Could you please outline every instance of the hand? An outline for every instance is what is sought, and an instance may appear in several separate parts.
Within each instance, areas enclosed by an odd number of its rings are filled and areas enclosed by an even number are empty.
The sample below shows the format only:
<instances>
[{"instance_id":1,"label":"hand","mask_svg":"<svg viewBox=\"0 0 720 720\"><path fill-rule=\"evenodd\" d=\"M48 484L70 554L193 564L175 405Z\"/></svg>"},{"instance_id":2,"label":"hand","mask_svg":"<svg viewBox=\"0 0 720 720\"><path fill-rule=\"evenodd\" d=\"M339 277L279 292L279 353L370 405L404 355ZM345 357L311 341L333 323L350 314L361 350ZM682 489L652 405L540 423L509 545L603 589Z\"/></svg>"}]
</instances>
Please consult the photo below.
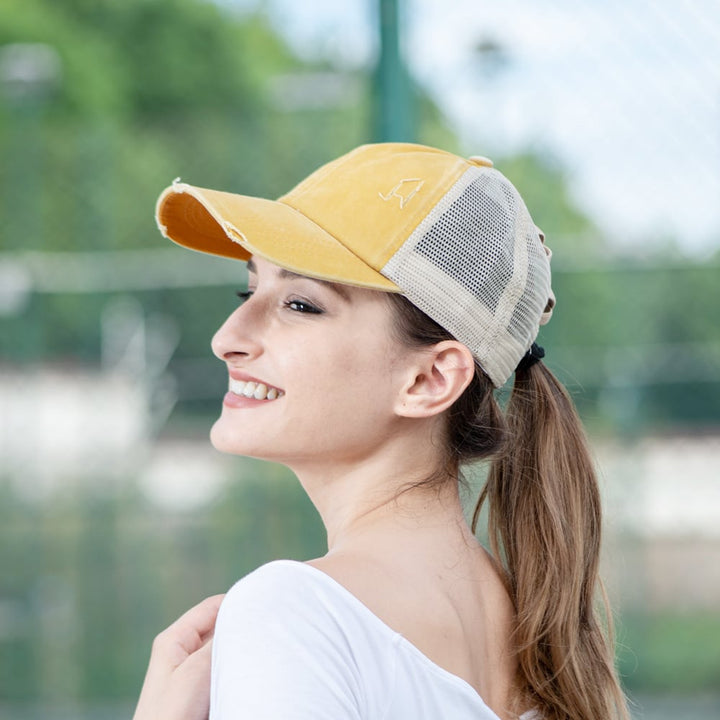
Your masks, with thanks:
<instances>
[{"instance_id":1,"label":"hand","mask_svg":"<svg viewBox=\"0 0 720 720\"><path fill-rule=\"evenodd\" d=\"M208 598L191 609L155 638L148 668L133 720L207 720L209 714L211 649L216 617L224 595L217 595Z\"/></svg>"}]
</instances>

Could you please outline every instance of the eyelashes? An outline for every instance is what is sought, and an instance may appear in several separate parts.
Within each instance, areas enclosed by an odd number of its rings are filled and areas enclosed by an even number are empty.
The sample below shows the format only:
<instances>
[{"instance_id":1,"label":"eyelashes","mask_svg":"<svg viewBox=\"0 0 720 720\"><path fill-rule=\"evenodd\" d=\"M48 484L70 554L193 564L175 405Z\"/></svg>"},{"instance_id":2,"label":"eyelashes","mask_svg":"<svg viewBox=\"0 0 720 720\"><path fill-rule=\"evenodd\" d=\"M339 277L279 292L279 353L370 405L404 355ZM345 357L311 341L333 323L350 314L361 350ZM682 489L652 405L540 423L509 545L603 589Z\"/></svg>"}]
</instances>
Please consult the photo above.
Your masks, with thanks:
<instances>
[{"instance_id":1,"label":"eyelashes","mask_svg":"<svg viewBox=\"0 0 720 720\"><path fill-rule=\"evenodd\" d=\"M307 314L323 314L323 310L308 302L303 300L293 299L294 300L289 300L284 303L284 307L296 312Z\"/></svg>"},{"instance_id":2,"label":"eyelashes","mask_svg":"<svg viewBox=\"0 0 720 720\"><path fill-rule=\"evenodd\" d=\"M293 312L304 314L314 314L319 315L325 312L322 308L307 300L307 299L294 297L296 298L289 298L283 302L283 307ZM250 299L254 293L253 289L244 291L236 291L236 295L239 299L241 305Z\"/></svg>"}]
</instances>

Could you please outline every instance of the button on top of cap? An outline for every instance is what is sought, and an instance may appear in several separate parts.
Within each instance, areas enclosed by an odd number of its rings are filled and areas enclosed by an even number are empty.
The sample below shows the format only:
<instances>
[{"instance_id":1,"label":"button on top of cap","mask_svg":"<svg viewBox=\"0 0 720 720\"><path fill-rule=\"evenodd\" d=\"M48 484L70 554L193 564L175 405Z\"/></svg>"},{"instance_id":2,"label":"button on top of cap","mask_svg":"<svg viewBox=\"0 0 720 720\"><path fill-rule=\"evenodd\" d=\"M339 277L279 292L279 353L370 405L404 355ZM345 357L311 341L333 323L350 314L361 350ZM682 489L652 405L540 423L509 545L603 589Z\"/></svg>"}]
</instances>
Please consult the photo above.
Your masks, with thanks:
<instances>
[{"instance_id":1,"label":"button on top of cap","mask_svg":"<svg viewBox=\"0 0 720 720\"><path fill-rule=\"evenodd\" d=\"M493 161L488 158L484 156L478 155L473 155L468 158L469 161L479 166L493 167Z\"/></svg>"}]
</instances>

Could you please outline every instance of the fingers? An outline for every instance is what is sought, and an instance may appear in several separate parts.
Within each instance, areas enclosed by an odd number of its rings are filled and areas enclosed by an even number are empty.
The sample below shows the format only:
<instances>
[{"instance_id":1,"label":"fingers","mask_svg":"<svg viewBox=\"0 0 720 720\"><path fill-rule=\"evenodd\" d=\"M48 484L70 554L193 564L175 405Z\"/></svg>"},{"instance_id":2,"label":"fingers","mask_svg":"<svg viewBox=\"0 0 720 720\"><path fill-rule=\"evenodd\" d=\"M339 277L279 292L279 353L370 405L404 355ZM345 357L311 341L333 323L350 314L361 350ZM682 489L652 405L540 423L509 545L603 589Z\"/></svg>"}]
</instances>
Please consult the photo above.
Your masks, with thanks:
<instances>
[{"instance_id":1,"label":"fingers","mask_svg":"<svg viewBox=\"0 0 720 720\"><path fill-rule=\"evenodd\" d=\"M151 720L158 720L158 717L169 720L195 720L206 719L209 713L210 693L210 672L212 648L212 641L208 640L204 646L189 657L174 673L167 686L167 690L161 705L163 712Z\"/></svg>"},{"instance_id":2,"label":"fingers","mask_svg":"<svg viewBox=\"0 0 720 720\"><path fill-rule=\"evenodd\" d=\"M214 626L223 595L217 595L208 598L189 610L154 639L150 662L133 720L200 720L208 716L210 684L210 671Z\"/></svg>"},{"instance_id":3,"label":"fingers","mask_svg":"<svg viewBox=\"0 0 720 720\"><path fill-rule=\"evenodd\" d=\"M217 615L224 595L220 594L207 598L189 610L176 621L170 627L181 633L191 631L202 637L213 631Z\"/></svg>"},{"instance_id":4,"label":"fingers","mask_svg":"<svg viewBox=\"0 0 720 720\"><path fill-rule=\"evenodd\" d=\"M201 648L188 657L186 661L177 669L176 673L182 684L186 683L205 682L209 676L212 654L212 640L208 640Z\"/></svg>"},{"instance_id":5,"label":"fingers","mask_svg":"<svg viewBox=\"0 0 720 720\"><path fill-rule=\"evenodd\" d=\"M212 649L212 640L208 639L202 647L171 672L166 669L156 673L148 673L134 716L132 720L206 720L209 712L210 684L210 672Z\"/></svg>"},{"instance_id":6,"label":"fingers","mask_svg":"<svg viewBox=\"0 0 720 720\"><path fill-rule=\"evenodd\" d=\"M150 661L134 718L138 720L158 720L162 718L206 718L209 700L210 670L214 625L223 595L217 595L208 598L192 608L155 638Z\"/></svg>"},{"instance_id":7,"label":"fingers","mask_svg":"<svg viewBox=\"0 0 720 720\"><path fill-rule=\"evenodd\" d=\"M179 665L188 657L201 648L212 635L218 611L224 595L215 595L204 600L189 610L165 630L158 635L153 643L153 656L161 658L173 669Z\"/></svg>"}]
</instances>

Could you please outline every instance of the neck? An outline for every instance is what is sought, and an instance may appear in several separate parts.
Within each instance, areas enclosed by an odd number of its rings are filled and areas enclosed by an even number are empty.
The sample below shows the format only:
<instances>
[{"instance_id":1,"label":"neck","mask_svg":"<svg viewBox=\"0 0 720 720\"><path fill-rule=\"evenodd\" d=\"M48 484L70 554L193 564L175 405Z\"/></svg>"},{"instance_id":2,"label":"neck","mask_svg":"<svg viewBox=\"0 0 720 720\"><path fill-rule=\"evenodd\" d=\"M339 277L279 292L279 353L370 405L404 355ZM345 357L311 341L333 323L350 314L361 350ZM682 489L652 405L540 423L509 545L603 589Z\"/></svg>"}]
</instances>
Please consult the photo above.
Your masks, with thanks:
<instances>
[{"instance_id":1,"label":"neck","mask_svg":"<svg viewBox=\"0 0 720 720\"><path fill-rule=\"evenodd\" d=\"M403 442L388 442L385 447L367 457L353 459L346 463L324 464L320 466L291 466L320 514L326 529L329 553L342 552L359 547L385 543L390 535L396 543L402 535L412 533L412 542L417 546L423 536L437 536L437 532L450 533L464 542L475 542L465 520L458 492L457 476L438 477L437 482L424 483L443 466L433 442L417 443L411 449Z\"/></svg>"}]
</instances>

